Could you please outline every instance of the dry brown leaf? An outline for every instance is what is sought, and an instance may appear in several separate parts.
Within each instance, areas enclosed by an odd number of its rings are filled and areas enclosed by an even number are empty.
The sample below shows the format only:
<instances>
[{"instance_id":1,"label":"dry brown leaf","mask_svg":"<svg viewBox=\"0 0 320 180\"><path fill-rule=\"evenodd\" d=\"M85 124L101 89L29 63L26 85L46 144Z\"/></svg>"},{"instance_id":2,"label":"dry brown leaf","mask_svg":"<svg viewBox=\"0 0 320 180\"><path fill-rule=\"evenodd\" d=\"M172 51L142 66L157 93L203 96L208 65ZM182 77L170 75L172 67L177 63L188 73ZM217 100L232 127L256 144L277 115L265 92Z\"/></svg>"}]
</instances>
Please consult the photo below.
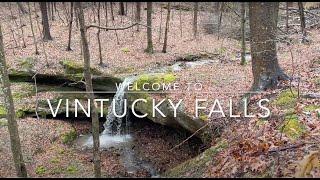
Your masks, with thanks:
<instances>
[{"instance_id":1,"label":"dry brown leaf","mask_svg":"<svg viewBox=\"0 0 320 180\"><path fill-rule=\"evenodd\" d=\"M295 177L308 177L306 176L311 174L310 173L314 167L315 168L320 167L320 160L319 162L320 155L320 151L312 151L309 155L305 156L303 160L301 160L298 164L298 171L296 171Z\"/></svg>"}]
</instances>

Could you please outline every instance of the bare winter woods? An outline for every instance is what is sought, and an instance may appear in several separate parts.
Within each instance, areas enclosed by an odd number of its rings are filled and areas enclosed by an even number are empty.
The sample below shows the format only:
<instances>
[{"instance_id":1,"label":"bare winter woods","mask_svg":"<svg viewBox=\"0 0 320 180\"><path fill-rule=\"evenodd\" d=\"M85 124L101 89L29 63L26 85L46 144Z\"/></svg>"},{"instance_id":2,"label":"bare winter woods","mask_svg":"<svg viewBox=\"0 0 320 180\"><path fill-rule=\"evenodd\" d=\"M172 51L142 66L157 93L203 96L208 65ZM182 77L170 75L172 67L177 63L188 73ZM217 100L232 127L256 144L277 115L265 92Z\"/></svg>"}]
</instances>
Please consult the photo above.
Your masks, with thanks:
<instances>
[{"instance_id":1,"label":"bare winter woods","mask_svg":"<svg viewBox=\"0 0 320 180\"><path fill-rule=\"evenodd\" d=\"M320 151L319 147L320 117L320 31L320 3L316 2L2 2L0 8L0 152L0 177L215 177L320 177L319 170ZM152 113L150 99L183 99L183 104L177 111L179 117L167 116L146 117L141 120L131 114L118 118L111 114L112 110L123 113L130 108L135 99L146 99L136 106L141 114ZM141 91L144 83L157 85L178 83L202 85L188 91L182 89L177 92ZM268 99L271 116L267 118L256 117L240 118L243 111L241 104L245 101L245 111L259 113L255 105L262 98ZM208 116L208 104L216 104L214 98L221 99L220 111L235 108L235 117ZM83 104L79 118L68 114L78 110L67 106L75 99ZM120 109L109 103L107 108L96 102L89 104L84 102L110 97ZM199 116L193 116L195 109L193 102L197 99L206 99ZM60 106L67 111L56 111L57 116L50 115L52 105L58 110ZM159 107L160 111L173 113L168 104ZM137 84L130 93L125 90L131 82ZM237 107L222 106L231 100ZM84 115L89 106L90 119ZM56 99L71 99L62 103ZM47 103L47 99L51 99L50 109ZM121 105L125 99L129 104Z\"/></svg>"}]
</instances>

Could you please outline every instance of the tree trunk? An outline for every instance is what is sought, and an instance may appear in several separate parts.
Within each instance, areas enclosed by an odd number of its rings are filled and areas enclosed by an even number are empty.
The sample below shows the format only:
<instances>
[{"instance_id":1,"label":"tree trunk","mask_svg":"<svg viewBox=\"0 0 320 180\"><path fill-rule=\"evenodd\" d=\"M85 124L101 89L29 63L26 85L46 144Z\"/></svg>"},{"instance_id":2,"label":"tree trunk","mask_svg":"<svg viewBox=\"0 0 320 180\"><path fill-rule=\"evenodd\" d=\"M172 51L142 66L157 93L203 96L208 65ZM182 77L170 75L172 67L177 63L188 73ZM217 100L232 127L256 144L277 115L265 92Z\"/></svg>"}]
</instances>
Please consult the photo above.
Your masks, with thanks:
<instances>
[{"instance_id":1,"label":"tree trunk","mask_svg":"<svg viewBox=\"0 0 320 180\"><path fill-rule=\"evenodd\" d=\"M52 40L52 38L50 32L50 28L48 18L47 9L46 2L39 2L40 6L41 13L42 17L43 33L43 40Z\"/></svg>"},{"instance_id":2,"label":"tree trunk","mask_svg":"<svg viewBox=\"0 0 320 180\"><path fill-rule=\"evenodd\" d=\"M23 14L27 14L27 12L21 2L17 2L19 9Z\"/></svg>"},{"instance_id":3,"label":"tree trunk","mask_svg":"<svg viewBox=\"0 0 320 180\"><path fill-rule=\"evenodd\" d=\"M119 15L125 16L123 15L125 15L124 3L123 2L119 2Z\"/></svg>"},{"instance_id":4,"label":"tree trunk","mask_svg":"<svg viewBox=\"0 0 320 180\"><path fill-rule=\"evenodd\" d=\"M110 5L111 15L112 21L116 20L114 18L113 6L113 3L111 2L110 1Z\"/></svg>"},{"instance_id":5,"label":"tree trunk","mask_svg":"<svg viewBox=\"0 0 320 180\"><path fill-rule=\"evenodd\" d=\"M36 39L33 26L31 14L31 10L29 2L28 1L28 5L29 17L30 25L32 33L34 43L35 47L35 54L38 55L39 53Z\"/></svg>"},{"instance_id":6,"label":"tree trunk","mask_svg":"<svg viewBox=\"0 0 320 180\"><path fill-rule=\"evenodd\" d=\"M286 31L287 35L289 32L289 4L290 3L286 2Z\"/></svg>"},{"instance_id":7,"label":"tree trunk","mask_svg":"<svg viewBox=\"0 0 320 180\"><path fill-rule=\"evenodd\" d=\"M218 17L219 18L218 21L218 41L220 37L220 31L221 27L222 19L224 8L224 2L221 2L220 11L220 13Z\"/></svg>"},{"instance_id":8,"label":"tree trunk","mask_svg":"<svg viewBox=\"0 0 320 180\"><path fill-rule=\"evenodd\" d=\"M149 53L153 53L153 49L152 34L152 2L147 2L147 27L148 25L147 30L147 47L146 52Z\"/></svg>"},{"instance_id":9,"label":"tree trunk","mask_svg":"<svg viewBox=\"0 0 320 180\"><path fill-rule=\"evenodd\" d=\"M56 2L52 2L50 3L51 5L51 18L53 22L55 20L54 15L54 3Z\"/></svg>"},{"instance_id":10,"label":"tree trunk","mask_svg":"<svg viewBox=\"0 0 320 180\"><path fill-rule=\"evenodd\" d=\"M194 19L193 24L193 29L194 37L196 40L197 36L197 23L198 9L198 2L195 2L194 5L194 12L193 21Z\"/></svg>"},{"instance_id":11,"label":"tree trunk","mask_svg":"<svg viewBox=\"0 0 320 180\"><path fill-rule=\"evenodd\" d=\"M245 8L245 2L241 2L241 45L242 49L241 54L241 63L239 64L244 65L246 64L246 57L245 59L246 51L246 47L245 30L245 13L246 15Z\"/></svg>"},{"instance_id":12,"label":"tree trunk","mask_svg":"<svg viewBox=\"0 0 320 180\"><path fill-rule=\"evenodd\" d=\"M159 32L159 38L158 42L160 43L161 42L162 32L162 18L163 20L162 16L163 12L163 8L164 7L160 6L160 19Z\"/></svg>"},{"instance_id":13,"label":"tree trunk","mask_svg":"<svg viewBox=\"0 0 320 180\"><path fill-rule=\"evenodd\" d=\"M283 72L279 65L277 57L276 42L277 18L276 20L275 15L279 6L279 2L250 2L249 5L250 32L251 37L250 42L252 58L252 69L254 80L252 90L256 91L262 90L276 86L279 80L288 78Z\"/></svg>"},{"instance_id":14,"label":"tree trunk","mask_svg":"<svg viewBox=\"0 0 320 180\"><path fill-rule=\"evenodd\" d=\"M164 53L166 53L167 45L167 40L169 27L170 15L170 8L171 10L170 2L168 2L167 10L168 8L167 14L166 25L165 30L164 43L162 51Z\"/></svg>"},{"instance_id":15,"label":"tree trunk","mask_svg":"<svg viewBox=\"0 0 320 180\"><path fill-rule=\"evenodd\" d=\"M68 42L67 49L65 50L70 51L72 50L71 47L71 37L72 29L73 15L73 2L70 2L70 14L69 27L69 31L68 35L69 34L68 38Z\"/></svg>"},{"instance_id":16,"label":"tree trunk","mask_svg":"<svg viewBox=\"0 0 320 180\"><path fill-rule=\"evenodd\" d=\"M25 37L24 32L24 28L23 30L24 26L24 23L22 22L21 13L23 12L18 12L19 18L19 22L22 36L23 44L23 46L21 47L25 48L26 46Z\"/></svg>"},{"instance_id":17,"label":"tree trunk","mask_svg":"<svg viewBox=\"0 0 320 180\"><path fill-rule=\"evenodd\" d=\"M102 67L103 63L102 54L102 50L100 36L100 28L98 28L97 35L98 44L99 52L99 57L100 63L99 63ZM99 1L98 4L98 14L97 12L98 16L98 23L99 27L101 25L100 14L100 7L101 5Z\"/></svg>"},{"instance_id":18,"label":"tree trunk","mask_svg":"<svg viewBox=\"0 0 320 180\"><path fill-rule=\"evenodd\" d=\"M105 3L105 24L107 28L108 26L108 6L106 1Z\"/></svg>"},{"instance_id":19,"label":"tree trunk","mask_svg":"<svg viewBox=\"0 0 320 180\"><path fill-rule=\"evenodd\" d=\"M81 4L81 2L74 2L76 3L77 11L79 19L81 38L83 52L84 68L84 74L86 85L87 96L90 101L90 105L92 112L91 114L92 118L92 124L93 146L93 155L94 169L94 173L96 178L100 178L101 176L100 154L100 150L99 148L100 144L99 139L99 122L98 115L96 109L96 105L94 102L94 97L92 83L90 68L90 55L87 38L83 10Z\"/></svg>"},{"instance_id":20,"label":"tree trunk","mask_svg":"<svg viewBox=\"0 0 320 180\"><path fill-rule=\"evenodd\" d=\"M6 107L8 126L9 133L10 137L11 149L15 167L17 176L20 177L27 177L27 173L22 154L20 141L18 129L18 125L15 119L15 113L13 100L11 91L10 87L10 83L8 75L4 49L3 39L1 25L0 26L0 80L2 85L2 89L4 96L4 103Z\"/></svg>"},{"instance_id":21,"label":"tree trunk","mask_svg":"<svg viewBox=\"0 0 320 180\"><path fill-rule=\"evenodd\" d=\"M136 17L135 15L136 22L140 23L141 17L141 2L136 2ZM139 31L139 25L137 25L137 31Z\"/></svg>"},{"instance_id":22,"label":"tree trunk","mask_svg":"<svg viewBox=\"0 0 320 180\"><path fill-rule=\"evenodd\" d=\"M307 36L306 33L305 27L306 27L305 23L304 8L303 4L302 2L298 2L299 10L300 19L301 25L302 38L302 42L305 43L307 41L306 36Z\"/></svg>"},{"instance_id":23,"label":"tree trunk","mask_svg":"<svg viewBox=\"0 0 320 180\"><path fill-rule=\"evenodd\" d=\"M180 27L180 31L181 39L183 37L182 24L182 13L181 6L181 2L179 2L180 7L179 10L179 21Z\"/></svg>"}]
</instances>

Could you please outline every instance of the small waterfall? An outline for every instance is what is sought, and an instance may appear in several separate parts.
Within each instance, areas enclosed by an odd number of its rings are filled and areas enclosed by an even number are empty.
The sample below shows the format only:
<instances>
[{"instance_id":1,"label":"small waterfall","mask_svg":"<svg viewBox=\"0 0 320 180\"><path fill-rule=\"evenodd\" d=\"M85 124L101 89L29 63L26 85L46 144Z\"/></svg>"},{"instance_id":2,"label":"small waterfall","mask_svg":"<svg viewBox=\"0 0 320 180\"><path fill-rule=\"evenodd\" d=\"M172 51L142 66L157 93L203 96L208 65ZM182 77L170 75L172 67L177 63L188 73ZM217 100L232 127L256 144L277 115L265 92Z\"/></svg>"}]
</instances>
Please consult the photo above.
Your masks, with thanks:
<instances>
[{"instance_id":1,"label":"small waterfall","mask_svg":"<svg viewBox=\"0 0 320 180\"><path fill-rule=\"evenodd\" d=\"M128 119L131 118L127 115L122 118L116 117L113 112L113 105L115 109L115 112L119 115L123 114L124 110L124 104L124 100L125 92L128 87L130 83L132 83L136 80L137 76L131 76L126 78L117 88L117 92L114 96L113 101L109 107L108 114L104 125L105 129L100 136L100 149L108 149L112 147L121 149L121 154L120 158L123 165L128 173L136 174L140 169L144 169L149 172L152 177L158 177L157 172L150 163L145 161L138 157L134 148L133 137L129 133ZM77 142L82 149L91 149L93 146L93 139L91 134L89 135L85 135L80 137ZM125 120L126 122L125 132L124 134L120 134L123 118L127 118Z\"/></svg>"},{"instance_id":2,"label":"small waterfall","mask_svg":"<svg viewBox=\"0 0 320 180\"><path fill-rule=\"evenodd\" d=\"M106 119L106 121L104 125L105 129L103 132L103 134L113 134L120 135L121 127L123 118L119 118L114 115L113 110L113 104L115 107L115 112L119 115L123 114L124 110L124 108L128 108L123 106L124 104L124 96L125 92L129 85L129 84L134 82L136 78L135 76L129 76L131 77L126 77L122 83L117 87L117 91L110 106L108 111L108 115ZM116 127L116 132L114 131L115 129Z\"/></svg>"}]
</instances>

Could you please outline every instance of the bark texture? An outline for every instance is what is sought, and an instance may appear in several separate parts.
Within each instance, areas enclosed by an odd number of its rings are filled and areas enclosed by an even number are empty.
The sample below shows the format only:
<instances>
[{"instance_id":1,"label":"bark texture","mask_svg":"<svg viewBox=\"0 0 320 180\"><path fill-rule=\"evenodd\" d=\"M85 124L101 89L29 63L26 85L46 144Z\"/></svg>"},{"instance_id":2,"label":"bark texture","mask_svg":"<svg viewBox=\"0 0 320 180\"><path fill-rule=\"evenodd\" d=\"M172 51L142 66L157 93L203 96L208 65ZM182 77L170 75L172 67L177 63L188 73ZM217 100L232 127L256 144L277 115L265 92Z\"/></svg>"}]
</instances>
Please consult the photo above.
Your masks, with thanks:
<instances>
[{"instance_id":1,"label":"bark texture","mask_svg":"<svg viewBox=\"0 0 320 180\"><path fill-rule=\"evenodd\" d=\"M39 2L40 6L41 13L43 29L43 40L52 40L52 37L50 33L50 29L48 17L46 2Z\"/></svg>"},{"instance_id":2,"label":"bark texture","mask_svg":"<svg viewBox=\"0 0 320 180\"><path fill-rule=\"evenodd\" d=\"M254 90L264 90L264 89L276 86L279 80L286 79L287 77L283 72L279 65L277 55L276 43L277 25L277 15L279 6L279 2L250 2L249 5L250 32L251 36L250 42L252 58L252 70L254 78L254 82L252 88Z\"/></svg>"},{"instance_id":3,"label":"bark texture","mask_svg":"<svg viewBox=\"0 0 320 180\"><path fill-rule=\"evenodd\" d=\"M22 154L20 140L18 129L18 125L15 119L15 113L13 99L11 91L9 78L8 75L5 57L3 39L1 25L0 26L0 79L2 90L3 90L5 107L6 107L8 125L8 129L10 137L11 149L17 176L20 177L27 177L27 173Z\"/></svg>"},{"instance_id":4,"label":"bark texture","mask_svg":"<svg viewBox=\"0 0 320 180\"><path fill-rule=\"evenodd\" d=\"M86 85L87 97L90 101L91 114L92 120L92 124L93 146L93 155L94 169L94 173L96 178L100 178L101 176L101 165L100 152L99 145L100 147L99 136L99 122L98 115L96 109L96 103L94 103L94 97L92 83L90 68L90 54L89 49L86 32L84 17L83 10L81 4L81 2L76 2L76 6L79 19L80 30L82 46L84 65L84 74Z\"/></svg>"},{"instance_id":5,"label":"bark texture","mask_svg":"<svg viewBox=\"0 0 320 180\"><path fill-rule=\"evenodd\" d=\"M149 53L153 53L153 49L152 34L152 2L147 2L147 27L148 25L147 30L147 38L148 42L147 43L147 47L146 52Z\"/></svg>"}]
</instances>

